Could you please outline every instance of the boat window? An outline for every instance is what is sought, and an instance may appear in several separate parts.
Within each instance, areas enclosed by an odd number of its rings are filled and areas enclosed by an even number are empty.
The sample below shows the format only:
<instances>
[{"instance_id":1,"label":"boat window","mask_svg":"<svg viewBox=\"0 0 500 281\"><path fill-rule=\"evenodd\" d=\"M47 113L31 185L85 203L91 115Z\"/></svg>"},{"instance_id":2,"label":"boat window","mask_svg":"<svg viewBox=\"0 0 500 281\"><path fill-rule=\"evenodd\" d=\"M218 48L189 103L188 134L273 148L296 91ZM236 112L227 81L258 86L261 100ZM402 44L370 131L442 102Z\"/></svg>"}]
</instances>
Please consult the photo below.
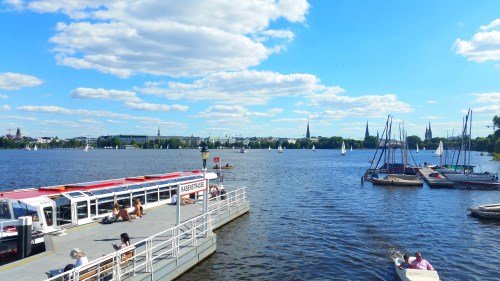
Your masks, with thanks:
<instances>
[{"instance_id":1,"label":"boat window","mask_svg":"<svg viewBox=\"0 0 500 281\"><path fill-rule=\"evenodd\" d=\"M63 196L61 196L55 200L56 204L57 225L62 225L67 224L72 222L71 211L70 200Z\"/></svg>"},{"instance_id":2,"label":"boat window","mask_svg":"<svg viewBox=\"0 0 500 281\"><path fill-rule=\"evenodd\" d=\"M103 198L99 198L97 204L98 211L98 215L99 215L111 212L114 206L114 197L105 197Z\"/></svg>"},{"instance_id":3,"label":"boat window","mask_svg":"<svg viewBox=\"0 0 500 281\"><path fill-rule=\"evenodd\" d=\"M121 187L117 187L109 189L110 191L115 193L124 191L125 189L126 191L126 187L124 186L119 186Z\"/></svg>"},{"instance_id":4,"label":"boat window","mask_svg":"<svg viewBox=\"0 0 500 281\"><path fill-rule=\"evenodd\" d=\"M170 198L170 192L168 187L161 187L159 192L159 199L162 200L166 200Z\"/></svg>"},{"instance_id":5,"label":"boat window","mask_svg":"<svg viewBox=\"0 0 500 281\"><path fill-rule=\"evenodd\" d=\"M145 203L149 203L158 202L158 189L156 188L154 189L147 190L147 197L146 195L147 202Z\"/></svg>"},{"instance_id":6,"label":"boat window","mask_svg":"<svg viewBox=\"0 0 500 281\"><path fill-rule=\"evenodd\" d=\"M111 193L111 191L107 189L102 189L98 190L94 190L90 192L95 195L99 195L104 194Z\"/></svg>"},{"instance_id":7,"label":"boat window","mask_svg":"<svg viewBox=\"0 0 500 281\"><path fill-rule=\"evenodd\" d=\"M48 227L53 225L53 210L52 206L48 207L43 208L43 213Z\"/></svg>"},{"instance_id":8,"label":"boat window","mask_svg":"<svg viewBox=\"0 0 500 281\"><path fill-rule=\"evenodd\" d=\"M9 209L9 205L8 202L0 202L0 219L11 219L11 214Z\"/></svg>"},{"instance_id":9,"label":"boat window","mask_svg":"<svg viewBox=\"0 0 500 281\"><path fill-rule=\"evenodd\" d=\"M143 205L145 202L145 195L144 191L140 191L142 192L134 192L132 195L132 202L135 202L136 199L140 199L140 201Z\"/></svg>"},{"instance_id":10,"label":"boat window","mask_svg":"<svg viewBox=\"0 0 500 281\"><path fill-rule=\"evenodd\" d=\"M19 202L15 202L12 204L14 216L15 220L16 219L23 216L30 216L32 217L32 221L39 221L39 219L37 211L35 207Z\"/></svg>"},{"instance_id":11,"label":"boat window","mask_svg":"<svg viewBox=\"0 0 500 281\"><path fill-rule=\"evenodd\" d=\"M83 193L79 192L69 192L71 193L67 193L67 195L73 198L81 197L85 196Z\"/></svg>"},{"instance_id":12,"label":"boat window","mask_svg":"<svg viewBox=\"0 0 500 281\"><path fill-rule=\"evenodd\" d=\"M88 202L86 201L76 202L77 210L77 219L81 219L88 218Z\"/></svg>"},{"instance_id":13,"label":"boat window","mask_svg":"<svg viewBox=\"0 0 500 281\"><path fill-rule=\"evenodd\" d=\"M125 206L130 207L131 205L130 198L130 194L128 193L129 194L124 194L118 195L116 201L120 207L124 205L125 203Z\"/></svg>"},{"instance_id":14,"label":"boat window","mask_svg":"<svg viewBox=\"0 0 500 281\"><path fill-rule=\"evenodd\" d=\"M96 216L96 199L92 199L94 200L90 200L90 212L91 216Z\"/></svg>"}]
</instances>

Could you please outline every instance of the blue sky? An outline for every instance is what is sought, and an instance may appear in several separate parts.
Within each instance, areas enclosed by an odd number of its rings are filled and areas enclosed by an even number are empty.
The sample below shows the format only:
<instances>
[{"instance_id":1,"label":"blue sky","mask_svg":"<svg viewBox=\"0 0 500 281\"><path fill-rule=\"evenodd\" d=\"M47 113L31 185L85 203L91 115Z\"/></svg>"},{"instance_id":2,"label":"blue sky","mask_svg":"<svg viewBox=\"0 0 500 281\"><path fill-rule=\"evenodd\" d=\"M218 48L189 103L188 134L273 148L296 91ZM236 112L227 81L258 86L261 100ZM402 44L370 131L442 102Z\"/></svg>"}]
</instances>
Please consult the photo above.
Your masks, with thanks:
<instances>
[{"instance_id":1,"label":"blue sky","mask_svg":"<svg viewBox=\"0 0 500 281\"><path fill-rule=\"evenodd\" d=\"M474 108L474 136L484 136L491 132L487 127L495 114L500 114L500 1L307 1L303 0L261 1L170 1L150 0L139 3L134 1L60 0L7 0L0 3L0 130L20 128L29 136L53 136L66 137L108 134L155 134L158 127L166 135L222 136L226 135L303 137L308 120L314 135L362 138L367 119L372 133L382 128L387 113L406 123L408 133L422 136L429 121L436 137L459 131L464 109Z\"/></svg>"}]
</instances>

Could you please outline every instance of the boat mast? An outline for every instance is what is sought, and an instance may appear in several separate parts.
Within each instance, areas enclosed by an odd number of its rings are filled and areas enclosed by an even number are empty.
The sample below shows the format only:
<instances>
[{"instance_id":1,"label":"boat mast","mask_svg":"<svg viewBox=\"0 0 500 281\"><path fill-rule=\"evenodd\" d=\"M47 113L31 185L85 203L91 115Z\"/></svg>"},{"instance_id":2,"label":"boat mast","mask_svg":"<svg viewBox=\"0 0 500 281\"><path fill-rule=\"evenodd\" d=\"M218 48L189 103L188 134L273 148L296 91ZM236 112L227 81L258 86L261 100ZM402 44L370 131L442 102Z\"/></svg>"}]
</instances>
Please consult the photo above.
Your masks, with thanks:
<instances>
[{"instance_id":1,"label":"boat mast","mask_svg":"<svg viewBox=\"0 0 500 281\"><path fill-rule=\"evenodd\" d=\"M471 170L470 172L471 156L471 148L472 130L472 110L469 109L470 114L469 129L469 140L468 147L469 153L468 162L468 166L467 168L470 174Z\"/></svg>"}]
</instances>

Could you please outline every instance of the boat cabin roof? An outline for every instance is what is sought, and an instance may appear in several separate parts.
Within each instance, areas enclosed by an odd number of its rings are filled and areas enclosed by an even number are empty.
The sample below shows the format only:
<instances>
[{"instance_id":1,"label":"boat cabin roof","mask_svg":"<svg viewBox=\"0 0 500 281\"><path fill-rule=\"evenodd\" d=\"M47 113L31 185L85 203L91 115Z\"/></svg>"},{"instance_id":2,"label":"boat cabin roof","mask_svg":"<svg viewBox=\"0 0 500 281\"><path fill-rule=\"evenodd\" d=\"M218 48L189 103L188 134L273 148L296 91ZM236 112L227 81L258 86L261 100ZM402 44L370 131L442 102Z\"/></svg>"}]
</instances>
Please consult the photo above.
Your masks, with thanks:
<instances>
[{"instance_id":1,"label":"boat cabin roof","mask_svg":"<svg viewBox=\"0 0 500 281\"><path fill-rule=\"evenodd\" d=\"M111 193L121 186L128 185L133 185L129 188L134 190L134 183L138 189L145 186L144 185L148 183L155 184L160 181L164 181L167 183L174 182L179 179L192 180L203 175L203 172L199 170L193 170L195 171L170 173L162 174L157 174L141 176L89 182L54 186L4 191L0 191L0 199L25 199L43 196L48 196L59 195L68 191L68 195L77 197L82 192L89 192L94 194ZM207 173L207 178L214 178L209 174L213 173Z\"/></svg>"}]
</instances>

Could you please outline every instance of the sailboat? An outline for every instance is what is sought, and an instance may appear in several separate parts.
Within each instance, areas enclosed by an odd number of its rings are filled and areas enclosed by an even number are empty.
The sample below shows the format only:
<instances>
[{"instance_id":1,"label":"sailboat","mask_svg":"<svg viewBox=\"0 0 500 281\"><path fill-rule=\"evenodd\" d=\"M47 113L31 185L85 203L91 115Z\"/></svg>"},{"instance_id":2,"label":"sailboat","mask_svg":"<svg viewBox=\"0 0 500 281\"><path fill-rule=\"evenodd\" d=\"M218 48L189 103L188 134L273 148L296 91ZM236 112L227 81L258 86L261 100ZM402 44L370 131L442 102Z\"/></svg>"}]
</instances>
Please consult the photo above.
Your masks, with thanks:
<instances>
[{"instance_id":1,"label":"sailboat","mask_svg":"<svg viewBox=\"0 0 500 281\"><path fill-rule=\"evenodd\" d=\"M345 156L346 152L345 144L343 140L341 150L341 155L344 156Z\"/></svg>"},{"instance_id":2,"label":"sailboat","mask_svg":"<svg viewBox=\"0 0 500 281\"><path fill-rule=\"evenodd\" d=\"M440 140L438 147L435 152L435 153L439 158L439 166L443 165L442 164L441 161L442 163L443 146L443 142L441 141Z\"/></svg>"},{"instance_id":3,"label":"sailboat","mask_svg":"<svg viewBox=\"0 0 500 281\"><path fill-rule=\"evenodd\" d=\"M350 147L350 150L352 153L353 149L352 144Z\"/></svg>"},{"instance_id":4,"label":"sailboat","mask_svg":"<svg viewBox=\"0 0 500 281\"><path fill-rule=\"evenodd\" d=\"M271 147L269 145L268 150L271 151Z\"/></svg>"},{"instance_id":5,"label":"sailboat","mask_svg":"<svg viewBox=\"0 0 500 281\"><path fill-rule=\"evenodd\" d=\"M312 147L312 151L316 152L314 151L316 151L314 144Z\"/></svg>"},{"instance_id":6,"label":"sailboat","mask_svg":"<svg viewBox=\"0 0 500 281\"><path fill-rule=\"evenodd\" d=\"M35 143L33 150L33 151L37 151L38 149L37 150L37 145Z\"/></svg>"},{"instance_id":7,"label":"sailboat","mask_svg":"<svg viewBox=\"0 0 500 281\"><path fill-rule=\"evenodd\" d=\"M31 149L32 148L28 145L26 145L25 149L26 151L30 151Z\"/></svg>"},{"instance_id":8,"label":"sailboat","mask_svg":"<svg viewBox=\"0 0 500 281\"><path fill-rule=\"evenodd\" d=\"M168 143L166 149L168 150L169 149L169 145Z\"/></svg>"},{"instance_id":9,"label":"sailboat","mask_svg":"<svg viewBox=\"0 0 500 281\"><path fill-rule=\"evenodd\" d=\"M420 153L419 152L418 142L416 145L416 153Z\"/></svg>"},{"instance_id":10,"label":"sailboat","mask_svg":"<svg viewBox=\"0 0 500 281\"><path fill-rule=\"evenodd\" d=\"M280 144L278 148L278 153L283 153L283 150Z\"/></svg>"},{"instance_id":11,"label":"sailboat","mask_svg":"<svg viewBox=\"0 0 500 281\"><path fill-rule=\"evenodd\" d=\"M118 145L116 145L115 147L116 151L118 149Z\"/></svg>"}]
</instances>

